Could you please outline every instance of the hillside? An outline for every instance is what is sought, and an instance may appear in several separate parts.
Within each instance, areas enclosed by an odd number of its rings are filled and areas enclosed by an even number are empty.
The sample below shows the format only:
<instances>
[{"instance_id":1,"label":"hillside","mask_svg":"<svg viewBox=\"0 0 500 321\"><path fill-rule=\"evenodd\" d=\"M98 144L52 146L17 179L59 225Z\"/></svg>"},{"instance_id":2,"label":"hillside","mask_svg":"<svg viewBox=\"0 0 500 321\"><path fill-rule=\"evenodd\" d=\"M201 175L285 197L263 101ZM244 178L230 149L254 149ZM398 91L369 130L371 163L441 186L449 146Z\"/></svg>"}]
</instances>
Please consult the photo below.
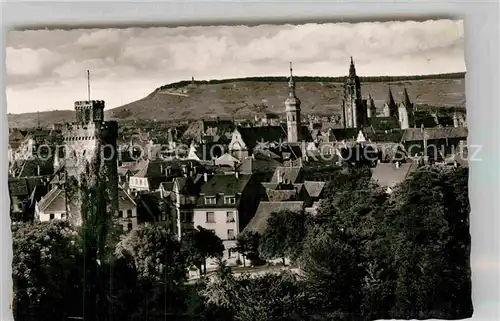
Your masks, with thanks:
<instances>
[{"instance_id":1,"label":"hillside","mask_svg":"<svg viewBox=\"0 0 500 321\"><path fill-rule=\"evenodd\" d=\"M282 113L287 93L287 80L283 77L269 77L265 78L250 78L221 80L206 82L182 82L171 84L158 88L146 97L123 106L105 111L107 119L123 120L144 119L166 121L176 119L197 119L218 116L222 118L243 118L252 117L257 112L266 112ZM455 74L430 76L361 78L363 96L367 98L370 93L377 108L380 112L387 97L388 88L390 87L396 100L400 102L404 86L408 89L411 98L416 104L440 107L448 106L465 107L465 83L464 74ZM340 112L343 92L343 78L296 77L296 92L302 103L302 110L304 114L312 113L326 115ZM23 127L36 125L39 116L41 125L47 125L57 122L71 121L74 117L73 111L56 111L50 112L15 115L9 115L9 125L13 127Z\"/></svg>"}]
</instances>

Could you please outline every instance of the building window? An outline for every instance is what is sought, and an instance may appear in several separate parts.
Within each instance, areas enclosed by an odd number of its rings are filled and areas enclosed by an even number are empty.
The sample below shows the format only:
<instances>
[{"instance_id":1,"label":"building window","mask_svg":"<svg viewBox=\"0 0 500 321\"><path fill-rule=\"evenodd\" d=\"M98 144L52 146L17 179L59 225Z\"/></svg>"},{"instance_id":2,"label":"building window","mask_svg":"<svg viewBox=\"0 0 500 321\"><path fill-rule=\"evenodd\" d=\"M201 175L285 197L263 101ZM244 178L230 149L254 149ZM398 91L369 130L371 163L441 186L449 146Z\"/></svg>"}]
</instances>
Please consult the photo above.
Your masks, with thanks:
<instances>
[{"instance_id":1,"label":"building window","mask_svg":"<svg viewBox=\"0 0 500 321\"><path fill-rule=\"evenodd\" d=\"M209 205L213 205L216 204L216 197L215 197L209 196L211 197L205 197L205 204Z\"/></svg>"},{"instance_id":2,"label":"building window","mask_svg":"<svg viewBox=\"0 0 500 321\"><path fill-rule=\"evenodd\" d=\"M236 221L234 219L234 213L232 212L227 212L226 215L227 217L226 222L232 222Z\"/></svg>"},{"instance_id":3,"label":"building window","mask_svg":"<svg viewBox=\"0 0 500 321\"><path fill-rule=\"evenodd\" d=\"M133 224L132 223L128 223L127 226L128 231L132 230L133 226Z\"/></svg>"},{"instance_id":4,"label":"building window","mask_svg":"<svg viewBox=\"0 0 500 321\"><path fill-rule=\"evenodd\" d=\"M63 213L61 215L61 219L64 219L66 215Z\"/></svg>"},{"instance_id":5,"label":"building window","mask_svg":"<svg viewBox=\"0 0 500 321\"><path fill-rule=\"evenodd\" d=\"M206 222L209 223L215 223L215 216L214 212L207 212L206 215Z\"/></svg>"},{"instance_id":6,"label":"building window","mask_svg":"<svg viewBox=\"0 0 500 321\"><path fill-rule=\"evenodd\" d=\"M50 215L49 213L50 220L53 220L55 216L52 212Z\"/></svg>"},{"instance_id":7,"label":"building window","mask_svg":"<svg viewBox=\"0 0 500 321\"><path fill-rule=\"evenodd\" d=\"M118 213L118 217L123 217L123 212L121 209Z\"/></svg>"},{"instance_id":8,"label":"building window","mask_svg":"<svg viewBox=\"0 0 500 321\"><path fill-rule=\"evenodd\" d=\"M184 223L192 223L193 221L193 216L191 212L185 212L181 213L181 221Z\"/></svg>"},{"instance_id":9,"label":"building window","mask_svg":"<svg viewBox=\"0 0 500 321\"><path fill-rule=\"evenodd\" d=\"M130 218L132 217L132 210L130 209L128 210L127 211L127 217Z\"/></svg>"},{"instance_id":10,"label":"building window","mask_svg":"<svg viewBox=\"0 0 500 321\"><path fill-rule=\"evenodd\" d=\"M225 204L235 204L235 197L233 196L226 196L225 199Z\"/></svg>"},{"instance_id":11,"label":"building window","mask_svg":"<svg viewBox=\"0 0 500 321\"><path fill-rule=\"evenodd\" d=\"M230 241L231 240L235 239L234 230L235 229L228 229L227 232L227 237Z\"/></svg>"}]
</instances>

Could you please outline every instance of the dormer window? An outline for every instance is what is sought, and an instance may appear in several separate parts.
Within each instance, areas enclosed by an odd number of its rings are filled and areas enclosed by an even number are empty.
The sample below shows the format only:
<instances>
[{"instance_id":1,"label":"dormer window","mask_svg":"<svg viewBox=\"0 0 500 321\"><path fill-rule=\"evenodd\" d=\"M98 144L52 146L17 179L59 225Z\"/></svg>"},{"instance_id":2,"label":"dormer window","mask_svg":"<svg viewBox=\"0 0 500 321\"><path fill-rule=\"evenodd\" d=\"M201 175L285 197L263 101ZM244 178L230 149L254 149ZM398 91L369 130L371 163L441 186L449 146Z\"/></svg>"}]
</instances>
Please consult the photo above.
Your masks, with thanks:
<instances>
[{"instance_id":1,"label":"dormer window","mask_svg":"<svg viewBox=\"0 0 500 321\"><path fill-rule=\"evenodd\" d=\"M227 204L234 204L236 203L235 198L234 196L226 196L224 199L224 203Z\"/></svg>"},{"instance_id":2,"label":"dormer window","mask_svg":"<svg viewBox=\"0 0 500 321\"><path fill-rule=\"evenodd\" d=\"M205 199L205 204L208 205L215 205L216 203L216 197L212 196L206 196Z\"/></svg>"}]
</instances>

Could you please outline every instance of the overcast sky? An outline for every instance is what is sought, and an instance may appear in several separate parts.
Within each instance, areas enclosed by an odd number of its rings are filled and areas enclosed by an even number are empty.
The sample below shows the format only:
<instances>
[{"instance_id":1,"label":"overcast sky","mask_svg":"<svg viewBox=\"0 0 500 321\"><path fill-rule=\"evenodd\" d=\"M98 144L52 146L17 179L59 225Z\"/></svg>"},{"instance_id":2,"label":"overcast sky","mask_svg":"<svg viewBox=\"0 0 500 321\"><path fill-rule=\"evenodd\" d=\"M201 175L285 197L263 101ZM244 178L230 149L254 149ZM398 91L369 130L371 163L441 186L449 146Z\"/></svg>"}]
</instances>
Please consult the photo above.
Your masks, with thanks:
<instances>
[{"instance_id":1,"label":"overcast sky","mask_svg":"<svg viewBox=\"0 0 500 321\"><path fill-rule=\"evenodd\" d=\"M8 112L15 113L69 109L73 109L74 100L85 100L87 96L86 69L91 71L91 98L105 100L107 109L120 106L145 96L161 85L194 77L198 80L256 76L283 76L289 73L289 61L293 61L294 73L300 76L343 76L348 73L349 57L353 55L359 76L434 74L465 71L463 21L440 20L423 22L393 22L346 24L264 25L253 27L235 26L157 28L48 30L26 31L11 31L7 37L6 60L8 77L7 92Z\"/></svg>"}]
</instances>

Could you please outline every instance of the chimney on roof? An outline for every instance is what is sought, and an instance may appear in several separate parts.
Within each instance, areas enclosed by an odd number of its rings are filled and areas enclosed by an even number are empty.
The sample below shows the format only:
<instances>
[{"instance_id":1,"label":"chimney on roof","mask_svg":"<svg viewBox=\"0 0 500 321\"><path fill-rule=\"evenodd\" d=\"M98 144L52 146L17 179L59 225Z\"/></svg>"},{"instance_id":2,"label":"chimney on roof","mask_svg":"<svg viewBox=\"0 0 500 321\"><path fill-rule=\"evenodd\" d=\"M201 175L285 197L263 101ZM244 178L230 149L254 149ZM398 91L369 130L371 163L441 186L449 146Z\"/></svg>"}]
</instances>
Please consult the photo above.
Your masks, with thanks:
<instances>
[{"instance_id":1,"label":"chimney on roof","mask_svg":"<svg viewBox=\"0 0 500 321\"><path fill-rule=\"evenodd\" d=\"M400 162L398 161L396 161L395 165L397 169L400 168Z\"/></svg>"},{"instance_id":2,"label":"chimney on roof","mask_svg":"<svg viewBox=\"0 0 500 321\"><path fill-rule=\"evenodd\" d=\"M208 175L205 171L204 175L203 173L204 181L205 182L209 181L208 180Z\"/></svg>"},{"instance_id":3,"label":"chimney on roof","mask_svg":"<svg viewBox=\"0 0 500 321\"><path fill-rule=\"evenodd\" d=\"M237 170L235 170L235 175L236 179L239 179L239 171Z\"/></svg>"},{"instance_id":4,"label":"chimney on roof","mask_svg":"<svg viewBox=\"0 0 500 321\"><path fill-rule=\"evenodd\" d=\"M425 131L424 130L424 123L421 123L421 132Z\"/></svg>"}]
</instances>

